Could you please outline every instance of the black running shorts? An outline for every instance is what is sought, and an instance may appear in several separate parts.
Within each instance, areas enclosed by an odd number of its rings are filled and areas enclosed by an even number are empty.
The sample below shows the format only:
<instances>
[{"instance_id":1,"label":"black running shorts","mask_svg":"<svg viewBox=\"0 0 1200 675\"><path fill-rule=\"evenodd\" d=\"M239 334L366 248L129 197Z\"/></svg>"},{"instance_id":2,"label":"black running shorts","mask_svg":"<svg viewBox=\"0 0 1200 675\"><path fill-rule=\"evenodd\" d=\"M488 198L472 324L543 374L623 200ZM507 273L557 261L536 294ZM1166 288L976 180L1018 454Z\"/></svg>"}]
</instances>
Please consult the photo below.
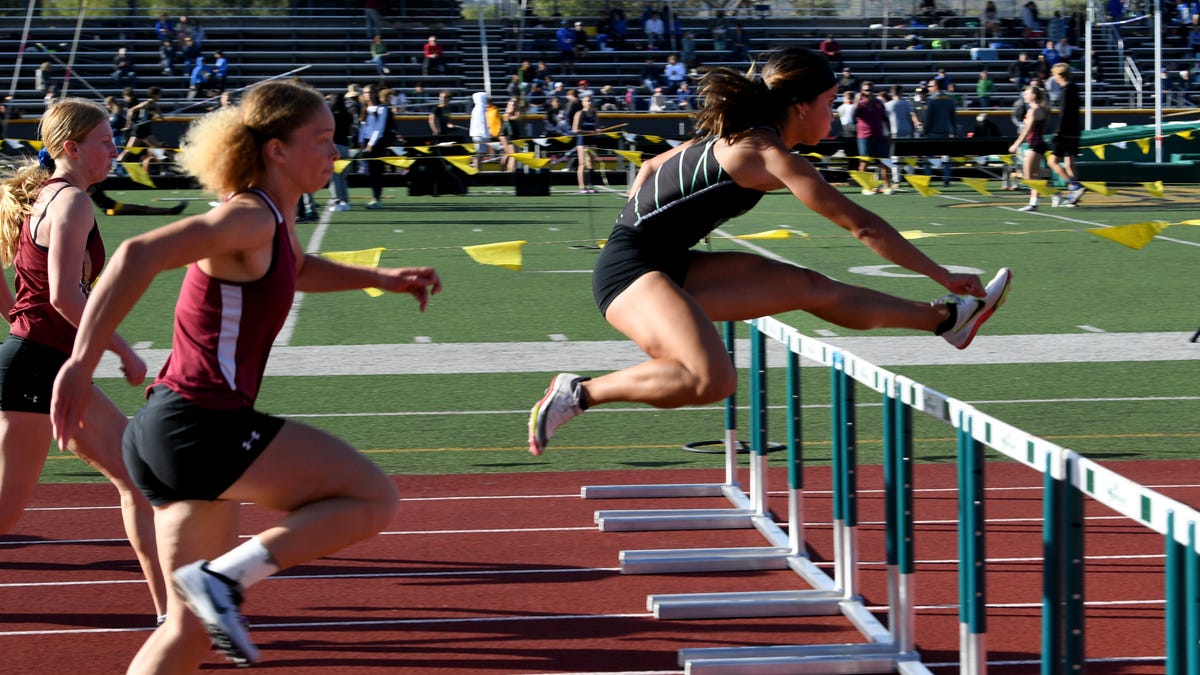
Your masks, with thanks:
<instances>
[{"instance_id":1,"label":"black running shorts","mask_svg":"<svg viewBox=\"0 0 1200 675\"><path fill-rule=\"evenodd\" d=\"M1080 136L1065 135L1060 133L1053 138L1054 145L1054 149L1053 153L1056 157L1061 158L1078 156L1080 145Z\"/></svg>"},{"instance_id":2,"label":"black running shorts","mask_svg":"<svg viewBox=\"0 0 1200 675\"><path fill-rule=\"evenodd\" d=\"M636 229L619 224L613 229L596 262L592 279L594 296L601 313L605 314L612 301L641 276L651 271L661 271L682 288L690 265L700 252L655 242Z\"/></svg>"},{"instance_id":3,"label":"black running shorts","mask_svg":"<svg viewBox=\"0 0 1200 675\"><path fill-rule=\"evenodd\" d=\"M151 389L146 405L133 417L125 431L123 439L124 461L134 481L152 504L161 505L183 500L215 500L237 481L270 443L282 427L285 420L250 409L215 410L198 407L168 387L159 384Z\"/></svg>"},{"instance_id":4,"label":"black running shorts","mask_svg":"<svg viewBox=\"0 0 1200 675\"><path fill-rule=\"evenodd\" d=\"M53 384L57 374L67 359L68 355L47 346L10 334L0 347L0 410L4 411L49 414L51 402Z\"/></svg>"}]
</instances>

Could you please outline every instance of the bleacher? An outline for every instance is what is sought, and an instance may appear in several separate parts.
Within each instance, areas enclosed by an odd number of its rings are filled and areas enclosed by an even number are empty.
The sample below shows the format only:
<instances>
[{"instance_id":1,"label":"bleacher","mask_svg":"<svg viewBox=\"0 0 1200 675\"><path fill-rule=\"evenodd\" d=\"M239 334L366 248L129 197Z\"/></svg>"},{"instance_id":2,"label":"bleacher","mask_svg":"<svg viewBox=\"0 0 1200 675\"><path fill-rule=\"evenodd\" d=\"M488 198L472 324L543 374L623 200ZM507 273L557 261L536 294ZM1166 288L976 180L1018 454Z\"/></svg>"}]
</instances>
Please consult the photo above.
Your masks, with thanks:
<instances>
[{"instance_id":1,"label":"bleacher","mask_svg":"<svg viewBox=\"0 0 1200 675\"><path fill-rule=\"evenodd\" d=\"M726 25L744 24L748 51L752 56L780 46L794 44L815 48L826 35L834 35L842 45L842 61L859 78L882 86L901 85L907 93L933 76L938 67L944 67L954 82L964 108L974 108L975 80L985 66L997 84L992 107L1006 109L1018 95L1006 72L1019 51L1037 52L1042 40L1027 40L1009 19L999 36L983 37L971 17L947 17L937 26L916 27L897 17L782 16L778 10L768 18L734 17ZM457 114L467 113L470 92L486 89L501 93L521 61L545 61L556 79L569 86L584 78L595 91L609 83L621 95L627 87L640 87L642 66L649 57L661 68L671 50L646 51L636 17L630 15L630 41L623 50L595 50L575 64L573 73L559 73L553 22L520 30L510 21L488 21L490 82L485 83L477 22L407 14L384 30L384 40L389 49L387 84L409 92L419 83L430 97L443 88L454 92ZM303 68L296 74L326 92L343 91L347 84L379 81L359 9L331 3L297 17L271 14L200 16L205 35L202 50L209 64L213 49L222 49L231 64L226 89L236 89ZM139 94L151 85L163 88L164 111L200 109L188 97L188 69L179 65L172 76L161 73L153 24L158 11L147 7L142 15L87 18L72 66L76 77L69 91L86 95L119 95L121 87L112 79L112 59L118 47L126 47L135 64ZM42 61L66 61L75 33L74 17L35 16L16 84L14 106L33 116L45 104L34 86L36 68ZM719 65L745 69L748 60L731 60L728 51L715 50L710 35L711 19L707 13L681 16L682 30L696 35L698 69ZM1127 106L1134 98L1122 81L1123 68L1112 49L1101 43L1097 56L1104 65L1106 81L1093 86L1093 106ZM0 8L0 68L12 71L21 43L24 10ZM446 75L421 74L421 48L430 34L436 34L446 51ZM1154 82L1148 44L1134 38L1124 53L1136 57L1146 83ZM1191 62L1191 51L1173 46L1165 50L1164 63ZM924 49L907 49L907 35L919 35ZM63 64L55 63L56 79L62 77ZM936 38L946 48L928 49Z\"/></svg>"}]
</instances>

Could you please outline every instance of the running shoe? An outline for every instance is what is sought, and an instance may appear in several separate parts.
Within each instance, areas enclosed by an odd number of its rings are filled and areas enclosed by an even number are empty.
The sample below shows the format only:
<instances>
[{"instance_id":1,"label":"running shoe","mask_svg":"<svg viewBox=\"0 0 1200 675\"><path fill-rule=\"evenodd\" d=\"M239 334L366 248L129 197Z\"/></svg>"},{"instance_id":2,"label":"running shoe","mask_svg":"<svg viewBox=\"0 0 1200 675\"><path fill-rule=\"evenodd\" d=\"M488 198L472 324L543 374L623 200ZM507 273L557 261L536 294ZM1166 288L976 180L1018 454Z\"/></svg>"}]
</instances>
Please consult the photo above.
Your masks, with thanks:
<instances>
[{"instance_id":1,"label":"running shoe","mask_svg":"<svg viewBox=\"0 0 1200 675\"><path fill-rule=\"evenodd\" d=\"M201 560L176 569L172 575L173 586L187 606L199 619L212 640L214 647L236 664L243 666L258 662L259 652L250 639L247 627L238 610L242 600L239 585L229 578L210 570L208 561Z\"/></svg>"},{"instance_id":2,"label":"running shoe","mask_svg":"<svg viewBox=\"0 0 1200 675\"><path fill-rule=\"evenodd\" d=\"M373 199L367 203L366 206L367 209L379 209L383 208L382 203L378 200Z\"/></svg>"},{"instance_id":3,"label":"running shoe","mask_svg":"<svg viewBox=\"0 0 1200 675\"><path fill-rule=\"evenodd\" d=\"M1075 187L1068 190L1066 199L1064 200L1064 204L1073 206L1077 204L1085 192L1086 190L1082 185Z\"/></svg>"},{"instance_id":4,"label":"running shoe","mask_svg":"<svg viewBox=\"0 0 1200 675\"><path fill-rule=\"evenodd\" d=\"M987 285L985 297L949 295L934 301L934 304L946 304L957 314L954 327L942 334L943 338L958 349L964 349L970 345L981 325L1004 303L1011 284L1012 274L1009 269L1003 267Z\"/></svg>"},{"instance_id":5,"label":"running shoe","mask_svg":"<svg viewBox=\"0 0 1200 675\"><path fill-rule=\"evenodd\" d=\"M529 421L529 448L532 455L540 455L545 449L549 441L560 426L583 412L580 397L580 384L588 378L569 373L561 373L553 379L544 396L531 410Z\"/></svg>"},{"instance_id":6,"label":"running shoe","mask_svg":"<svg viewBox=\"0 0 1200 675\"><path fill-rule=\"evenodd\" d=\"M1036 204L1029 204L1020 208L1016 209L1021 212L1034 212L1038 208Z\"/></svg>"}]
</instances>

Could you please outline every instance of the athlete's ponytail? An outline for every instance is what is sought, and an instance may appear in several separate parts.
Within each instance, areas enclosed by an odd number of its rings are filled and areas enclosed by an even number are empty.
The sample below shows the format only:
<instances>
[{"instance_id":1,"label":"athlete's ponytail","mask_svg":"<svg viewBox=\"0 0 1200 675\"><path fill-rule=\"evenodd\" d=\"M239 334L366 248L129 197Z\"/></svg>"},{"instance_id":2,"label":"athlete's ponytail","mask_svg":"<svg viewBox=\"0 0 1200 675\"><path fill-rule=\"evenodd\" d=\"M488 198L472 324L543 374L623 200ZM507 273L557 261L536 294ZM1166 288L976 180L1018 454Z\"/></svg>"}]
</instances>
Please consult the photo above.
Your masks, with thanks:
<instances>
[{"instance_id":1,"label":"athlete's ponytail","mask_svg":"<svg viewBox=\"0 0 1200 675\"><path fill-rule=\"evenodd\" d=\"M769 54L760 75L756 75L754 66L745 75L727 68L715 68L703 77L698 95L702 104L693 121L697 136L715 136L735 140L759 125L778 125L788 106L800 102L811 102L836 84L836 79L827 59L822 54L801 47L788 47Z\"/></svg>"}]
</instances>

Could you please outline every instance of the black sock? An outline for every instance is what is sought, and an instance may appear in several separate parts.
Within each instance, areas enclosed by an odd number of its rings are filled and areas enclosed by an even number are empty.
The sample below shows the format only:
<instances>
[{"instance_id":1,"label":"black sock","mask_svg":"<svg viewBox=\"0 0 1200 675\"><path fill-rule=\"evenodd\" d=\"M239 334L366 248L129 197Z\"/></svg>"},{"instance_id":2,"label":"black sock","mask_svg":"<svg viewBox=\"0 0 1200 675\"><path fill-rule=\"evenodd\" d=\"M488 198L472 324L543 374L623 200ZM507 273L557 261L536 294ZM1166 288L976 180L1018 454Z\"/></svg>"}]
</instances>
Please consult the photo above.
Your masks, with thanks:
<instances>
[{"instance_id":1,"label":"black sock","mask_svg":"<svg viewBox=\"0 0 1200 675\"><path fill-rule=\"evenodd\" d=\"M585 391L581 386L582 383L592 378L587 377L581 377L574 381L573 386L575 397L579 404L581 410L586 411L589 407L589 403L587 400Z\"/></svg>"},{"instance_id":2,"label":"black sock","mask_svg":"<svg viewBox=\"0 0 1200 675\"><path fill-rule=\"evenodd\" d=\"M957 321L958 308L958 304L956 303L948 303L945 305L949 311L947 318L940 323L934 331L935 335L940 336L953 329Z\"/></svg>"}]
</instances>

